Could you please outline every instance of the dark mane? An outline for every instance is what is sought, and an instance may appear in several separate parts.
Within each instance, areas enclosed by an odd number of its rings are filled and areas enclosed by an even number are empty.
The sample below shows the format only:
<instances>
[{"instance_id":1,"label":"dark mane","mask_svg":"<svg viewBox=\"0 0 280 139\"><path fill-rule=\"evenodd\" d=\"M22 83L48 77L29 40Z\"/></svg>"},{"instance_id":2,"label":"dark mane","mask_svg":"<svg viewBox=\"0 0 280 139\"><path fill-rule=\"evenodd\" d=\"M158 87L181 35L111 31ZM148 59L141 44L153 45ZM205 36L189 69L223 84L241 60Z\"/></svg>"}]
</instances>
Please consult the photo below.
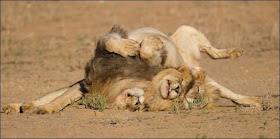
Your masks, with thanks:
<instances>
[{"instance_id":1,"label":"dark mane","mask_svg":"<svg viewBox=\"0 0 280 139\"><path fill-rule=\"evenodd\" d=\"M161 67L150 66L142 59L141 59L139 55L132 57L127 57L125 58L118 54L109 52L108 51L104 49L106 40L103 39L105 38L101 38L98 42L95 52L95 57L89 60L85 67L85 82L87 86L87 88L90 87L95 84L101 85L107 82L108 81L118 78L135 78L140 79L151 80L154 75L161 70ZM117 27L114 26L110 32L111 33L122 33L127 32L119 27L120 26Z\"/></svg>"}]
</instances>

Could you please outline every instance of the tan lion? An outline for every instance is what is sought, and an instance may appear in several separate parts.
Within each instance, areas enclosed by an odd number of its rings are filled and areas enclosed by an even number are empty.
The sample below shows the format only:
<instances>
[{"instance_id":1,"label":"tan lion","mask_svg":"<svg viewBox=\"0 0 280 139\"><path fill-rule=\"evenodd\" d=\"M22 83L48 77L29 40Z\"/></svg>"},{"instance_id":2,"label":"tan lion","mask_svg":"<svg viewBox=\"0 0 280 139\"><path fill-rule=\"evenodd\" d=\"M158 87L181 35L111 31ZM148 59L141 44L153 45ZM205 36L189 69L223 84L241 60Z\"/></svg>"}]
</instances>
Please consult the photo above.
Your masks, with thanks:
<instances>
[{"instance_id":1,"label":"tan lion","mask_svg":"<svg viewBox=\"0 0 280 139\"><path fill-rule=\"evenodd\" d=\"M200 60L200 52L204 52L208 54L211 58L216 59L222 59L229 58L233 59L238 57L242 55L243 50L239 48L221 49L217 49L213 47L203 34L194 28L189 26L183 25L177 29L175 33L169 37L165 34L155 29L151 28L141 28L133 31L128 34L128 39L134 40L139 43L145 43L145 39L152 40L149 38L159 38L161 42L155 41L153 42L158 44L163 43L163 47L159 49L156 44L151 45L147 47L141 47L139 51L141 58L146 59L155 59L149 61L153 61L156 63L161 51L167 51L164 55L165 59L165 63L160 63L165 67L175 67L186 65L190 67L194 73L199 72L203 72L199 66ZM200 76L193 87L188 93L185 98L186 98L188 102L192 102L194 97L198 93L203 96L204 96L204 100L208 103L207 107L212 108L215 100L220 97L226 98L231 100L236 103L241 105L248 106L262 107L262 100L257 97L246 96L239 94L237 94L224 87L216 82L208 76L203 74L203 76ZM130 51L130 53L135 53L137 52ZM186 102L185 105L189 105Z\"/></svg>"},{"instance_id":2,"label":"tan lion","mask_svg":"<svg viewBox=\"0 0 280 139\"><path fill-rule=\"evenodd\" d=\"M21 104L20 103L14 104L10 104L2 109L5 113L16 112L30 112L39 114L54 113L59 111L69 104L79 99L84 95L90 94L94 89L108 97L107 104L114 105L121 109L128 109L134 111L136 110L143 111L167 110L171 108L173 99L180 97L180 100L183 101L184 95L191 87L193 80L190 70L187 66L181 66L177 70L173 68L163 69L163 67L159 65L150 65L149 60L145 61L138 56L125 58L119 54L108 52L108 48L112 48L117 46L121 46L123 44L113 43L111 41L111 36L115 35L121 38L127 33L118 26L115 26L109 33L99 40L95 52L95 57L88 62L85 68L85 79L76 83L71 86L54 91L32 102ZM134 45L129 43L125 43L125 49ZM144 45L153 45L154 41L149 41L152 43L147 43Z\"/></svg>"},{"instance_id":3,"label":"tan lion","mask_svg":"<svg viewBox=\"0 0 280 139\"><path fill-rule=\"evenodd\" d=\"M242 55L243 50L239 48L222 49L218 49L214 48L202 33L190 26L182 25L184 26L179 27L175 33L169 37L165 34L153 28L141 28L128 33L128 39L120 38L115 34L111 34L108 36L108 43L111 44L110 47L106 48L108 51L116 53L121 55L124 57L134 56L140 53L140 57L145 60L151 66L162 66L165 68L178 68L179 66L186 65L191 68L194 74L197 72L201 73L195 83L193 87L187 94L185 97L187 101L184 104L187 109L188 102L192 102L194 98L198 93L204 97L205 103L208 103L207 107L212 108L215 100L220 97L226 98L231 100L240 105L249 106L262 107L262 102L260 98L256 97L246 96L235 93L224 87L216 82L208 76L205 75L199 66L200 58L200 52L204 52L208 54L211 58L216 59L222 59L229 58L233 59L238 57Z\"/></svg>"},{"instance_id":4,"label":"tan lion","mask_svg":"<svg viewBox=\"0 0 280 139\"><path fill-rule=\"evenodd\" d=\"M202 33L191 27L185 25L178 28L176 32L170 37L155 29L151 28L142 28L131 32L126 36L125 32L116 33L113 28L111 32L103 37L99 43L105 44L103 46L106 51L120 55L127 60L139 55L142 60L148 65L148 69L153 71L147 73L158 73L155 71L165 68L174 68L173 70L182 66L186 65L191 68L193 74L196 74L199 68L200 51L205 52L213 58L235 58L242 55L242 50L237 48L231 49L217 49L212 46ZM80 99L84 90L90 90L90 86L94 83L89 74L94 73L94 72L85 73L85 82L82 80L68 87L60 89L29 103L21 104L22 103L11 104L3 108L3 111L7 113L12 112L25 112L32 111L35 107L37 113L53 113L59 111L74 100ZM243 105L261 107L261 101L259 98L246 96L234 93L226 88L220 85L207 76L189 89L184 91L188 91L187 95L182 95L185 97L184 102L186 108L189 106L187 102L191 102L197 93L204 94L210 105L214 100L214 98L219 97L227 98L239 104ZM118 90L116 94L112 98L109 102L113 102L121 105L127 105L127 99L130 97L123 99L120 94L128 94L128 92L132 94L136 101L133 100L132 107L140 100L149 102L149 93L145 93L145 85L137 87L136 85L132 83L131 87L125 87L126 89L119 91L118 88L112 88ZM161 88L167 88L167 91L161 90L156 93L160 93L157 97L163 100L171 100L175 98L169 98L174 87L173 88L168 84ZM149 75L145 77L142 76L147 74L136 75L141 69L133 70L132 74L125 75L124 77L134 78L140 80L146 78L142 83L149 81L145 84L150 84L149 79L147 78L156 77ZM122 79L115 78L115 80L111 82L117 86L122 84ZM100 90L107 88L97 83L95 86L101 86ZM176 78L177 86L182 85L184 82L179 82ZM111 68L104 70L108 73L114 69ZM108 91L106 91L108 96L115 94ZM125 67L123 71L134 69ZM155 108L154 110L165 110L166 109ZM133 66L137 66L139 63L135 62ZM98 56L98 47L96 51L96 56ZM127 83L131 81L137 82L129 79ZM156 75L160 75L163 70ZM180 97L180 95L175 95L175 97ZM157 103L162 105L166 103ZM189 82L184 85L188 86ZM102 80L102 76L100 76L100 80ZM165 81L158 81L164 83ZM146 98L140 99L146 96Z\"/></svg>"}]
</instances>

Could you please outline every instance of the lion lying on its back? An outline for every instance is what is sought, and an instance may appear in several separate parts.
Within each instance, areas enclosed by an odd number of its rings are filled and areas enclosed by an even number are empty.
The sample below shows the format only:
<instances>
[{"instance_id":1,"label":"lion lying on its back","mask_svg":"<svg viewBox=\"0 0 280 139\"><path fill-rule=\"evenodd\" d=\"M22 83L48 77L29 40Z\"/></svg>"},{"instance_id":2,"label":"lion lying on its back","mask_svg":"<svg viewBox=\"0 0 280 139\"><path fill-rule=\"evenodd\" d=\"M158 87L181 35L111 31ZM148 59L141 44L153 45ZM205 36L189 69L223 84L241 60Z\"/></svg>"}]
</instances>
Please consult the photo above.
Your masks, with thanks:
<instances>
[{"instance_id":1,"label":"lion lying on its back","mask_svg":"<svg viewBox=\"0 0 280 139\"><path fill-rule=\"evenodd\" d=\"M32 102L17 105L11 104L3 109L6 113L14 111L30 112L40 114L46 114L58 112L70 103L79 99L84 95L91 94L93 90L98 92L107 96L107 103L110 105L114 105L121 109L128 109L132 111L138 110L141 111L147 111L168 110L172 107L172 103L175 98L179 98L179 101L183 101L186 92L192 87L194 79L191 72L187 66L181 66L177 69L171 68L166 69L160 64L151 65L150 60L144 60L138 55L131 57L124 57L119 54L113 52L109 52L108 49L114 49L123 45L115 42L111 42L112 36L121 38L127 36L126 32L118 26L116 26L106 35L99 40L95 52L95 57L90 60L86 65L85 70L85 79L69 87L68 90L64 88L50 93ZM164 63L164 55L161 56L159 63ZM135 48L139 47L137 43L135 43ZM147 41L145 45L151 45ZM124 45L130 45L129 43ZM131 48L132 46L127 46Z\"/></svg>"},{"instance_id":2,"label":"lion lying on its back","mask_svg":"<svg viewBox=\"0 0 280 139\"><path fill-rule=\"evenodd\" d=\"M217 49L213 47L201 32L191 27L183 25L170 37L163 33L153 28L142 28L128 33L118 26L114 26L110 32L99 40L96 51L95 57L88 62L85 71L85 79L78 82L70 86L52 92L34 101L22 104L18 103L10 104L2 109L5 113L16 112L33 112L41 114L48 113L54 113L59 111L72 102L81 98L85 93L89 93L95 89L108 96L108 103L115 105L122 109L139 110L169 110L173 100L178 97L187 109L189 105L198 94L202 96L208 107L212 108L215 99L221 97L229 99L241 105L261 107L261 102L260 98L241 95L233 92L217 83L203 72L199 66L200 60L200 52L204 52L214 59L223 58L235 58L241 56L242 50L238 48L222 49Z\"/></svg>"},{"instance_id":3,"label":"lion lying on its back","mask_svg":"<svg viewBox=\"0 0 280 139\"><path fill-rule=\"evenodd\" d=\"M165 69L160 65L149 65L149 62L142 60L138 54L132 57L124 57L116 53L108 52L107 49L122 46L118 44L110 42L111 36L120 37L120 39L127 36L126 31L118 26L114 26L110 32L99 41L95 53L95 57L88 62L85 68L85 84L90 93L94 89L107 96L109 104L114 104L121 108L127 108L131 110L147 110L151 111L158 110L167 110L171 108L172 100L180 96L184 96L186 92L190 89L193 78L188 67L184 66L179 68L178 70L174 69ZM135 99L134 103L129 103L131 98ZM162 55L161 59L165 59ZM146 43L145 45L151 45ZM164 61L160 61L161 64ZM135 47L137 49L137 44Z\"/></svg>"},{"instance_id":4,"label":"lion lying on its back","mask_svg":"<svg viewBox=\"0 0 280 139\"><path fill-rule=\"evenodd\" d=\"M105 45L107 50L114 53L119 54L127 59L131 56L136 56L140 55L141 59L148 63L149 66L156 66L166 68L176 68L187 65L192 71L192 75L196 78L191 88L187 93L185 97L186 102L184 104L187 109L188 107L188 103L192 103L197 95L203 96L204 103L208 104L206 107L213 108L213 103L217 98L221 97L229 99L238 104L246 106L251 106L262 107L262 101L260 98L256 97L245 96L240 94L237 94L224 87L216 82L204 73L199 65L200 61L200 51L208 54L211 58L216 59L230 58L233 59L242 55L242 49L238 48L221 49L217 49L213 47L203 34L197 30L191 27L183 25L177 29L177 30L173 35L169 37L165 34L155 29L151 28L141 28L128 33L128 39L118 37L113 34L107 35L109 45ZM114 26L113 29L118 27Z\"/></svg>"}]
</instances>

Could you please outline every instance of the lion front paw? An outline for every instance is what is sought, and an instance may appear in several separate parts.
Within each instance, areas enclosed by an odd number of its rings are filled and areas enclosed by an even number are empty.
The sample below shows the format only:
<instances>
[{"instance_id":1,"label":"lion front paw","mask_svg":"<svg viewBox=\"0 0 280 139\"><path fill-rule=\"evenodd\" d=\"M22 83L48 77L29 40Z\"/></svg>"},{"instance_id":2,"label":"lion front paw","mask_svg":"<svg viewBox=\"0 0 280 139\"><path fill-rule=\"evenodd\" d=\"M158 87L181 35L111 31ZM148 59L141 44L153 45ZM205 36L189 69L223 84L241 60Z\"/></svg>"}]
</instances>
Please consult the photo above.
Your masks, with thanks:
<instances>
[{"instance_id":1,"label":"lion front paw","mask_svg":"<svg viewBox=\"0 0 280 139\"><path fill-rule=\"evenodd\" d=\"M163 46L163 44L161 40L157 37L153 36L149 37L148 37L144 39L141 43L141 51L140 49L141 53L140 51L141 58L146 59L147 59L153 56L155 52L159 51Z\"/></svg>"},{"instance_id":2,"label":"lion front paw","mask_svg":"<svg viewBox=\"0 0 280 139\"><path fill-rule=\"evenodd\" d=\"M140 48L140 44L136 41L128 39L119 39L111 38L106 42L105 46L106 44L106 50L109 52L113 52L118 54L124 57L130 56L134 56L139 54Z\"/></svg>"},{"instance_id":3,"label":"lion front paw","mask_svg":"<svg viewBox=\"0 0 280 139\"><path fill-rule=\"evenodd\" d=\"M151 47L156 51L160 50L163 46L163 44L161 40L157 37L153 36L149 37L144 40L145 45L149 45Z\"/></svg>"},{"instance_id":4,"label":"lion front paw","mask_svg":"<svg viewBox=\"0 0 280 139\"><path fill-rule=\"evenodd\" d=\"M229 58L234 59L241 56L243 53L243 49L239 48L234 48L230 50L229 54Z\"/></svg>"},{"instance_id":5,"label":"lion front paw","mask_svg":"<svg viewBox=\"0 0 280 139\"><path fill-rule=\"evenodd\" d=\"M122 39L121 41L122 47L120 49L120 54L125 57L128 56L135 56L139 54L140 48L140 44L137 42L133 40L126 39Z\"/></svg>"}]
</instances>

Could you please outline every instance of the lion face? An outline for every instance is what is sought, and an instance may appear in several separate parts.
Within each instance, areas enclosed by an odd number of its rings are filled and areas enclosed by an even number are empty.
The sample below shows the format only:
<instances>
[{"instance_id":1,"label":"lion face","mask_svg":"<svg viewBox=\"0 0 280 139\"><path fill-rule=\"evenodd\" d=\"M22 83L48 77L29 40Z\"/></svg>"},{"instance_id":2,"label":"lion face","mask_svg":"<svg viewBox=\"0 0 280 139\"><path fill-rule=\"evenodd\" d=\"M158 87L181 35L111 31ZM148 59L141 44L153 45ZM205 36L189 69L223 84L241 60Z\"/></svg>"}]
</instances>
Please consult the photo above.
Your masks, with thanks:
<instances>
[{"instance_id":1,"label":"lion face","mask_svg":"<svg viewBox=\"0 0 280 139\"><path fill-rule=\"evenodd\" d=\"M179 77L173 76L172 75L170 76L165 77L161 84L160 90L162 98L166 99L170 99L170 100L174 99L179 96L182 92L182 81L183 79Z\"/></svg>"},{"instance_id":2,"label":"lion face","mask_svg":"<svg viewBox=\"0 0 280 139\"><path fill-rule=\"evenodd\" d=\"M167 69L163 70L156 75L153 80L154 80L159 88L161 97L164 99L167 99L172 100L180 96L184 96L184 95L189 89L192 84L193 78L189 69L187 66L183 66L177 69Z\"/></svg>"},{"instance_id":3,"label":"lion face","mask_svg":"<svg viewBox=\"0 0 280 139\"><path fill-rule=\"evenodd\" d=\"M205 101L207 98L206 90L205 79L206 76L204 71L200 68L196 68L198 69L193 69L194 77L194 84L190 90L189 90L185 96L186 101L188 101L185 103L196 104L196 106L198 102L197 101L199 100L195 100L199 98L199 96L202 97L199 101ZM206 103L204 102L199 102L202 103Z\"/></svg>"},{"instance_id":4,"label":"lion face","mask_svg":"<svg viewBox=\"0 0 280 139\"><path fill-rule=\"evenodd\" d=\"M116 101L119 107L121 107L123 109L127 109L131 111L135 111L140 110L144 107L144 101L145 99L144 94L144 90L136 87L128 89L127 89L122 92L117 98Z\"/></svg>"},{"instance_id":5,"label":"lion face","mask_svg":"<svg viewBox=\"0 0 280 139\"><path fill-rule=\"evenodd\" d=\"M143 103L145 99L144 94L144 90L139 88L135 88L137 87L133 88L132 88L125 91L125 96L126 108L132 111L136 111L141 109L144 105L144 103Z\"/></svg>"},{"instance_id":6,"label":"lion face","mask_svg":"<svg viewBox=\"0 0 280 139\"><path fill-rule=\"evenodd\" d=\"M189 103L193 103L195 99L198 95L204 95L206 93L205 86L202 84L203 85L195 84L187 93L185 97L186 99Z\"/></svg>"}]
</instances>

